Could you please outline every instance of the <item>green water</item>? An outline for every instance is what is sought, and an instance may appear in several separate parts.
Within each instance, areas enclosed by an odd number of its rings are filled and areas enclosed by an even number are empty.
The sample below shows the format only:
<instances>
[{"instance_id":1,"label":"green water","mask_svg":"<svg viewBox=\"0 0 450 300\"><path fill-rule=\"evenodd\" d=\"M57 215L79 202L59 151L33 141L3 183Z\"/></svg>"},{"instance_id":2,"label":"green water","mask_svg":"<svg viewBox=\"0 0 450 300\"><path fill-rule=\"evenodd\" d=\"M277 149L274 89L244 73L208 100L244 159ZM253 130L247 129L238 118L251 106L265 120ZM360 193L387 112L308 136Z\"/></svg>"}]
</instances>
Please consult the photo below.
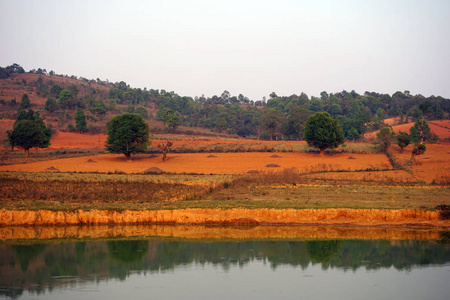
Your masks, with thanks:
<instances>
[{"instance_id":1,"label":"green water","mask_svg":"<svg viewBox=\"0 0 450 300\"><path fill-rule=\"evenodd\" d=\"M238 240L218 241L186 240L149 237L130 240L77 241L61 242L57 240L42 242L16 241L0 244L0 299L180 299L327 299L429 299L448 299L448 285L450 281L450 244L442 241L391 240Z\"/></svg>"}]
</instances>

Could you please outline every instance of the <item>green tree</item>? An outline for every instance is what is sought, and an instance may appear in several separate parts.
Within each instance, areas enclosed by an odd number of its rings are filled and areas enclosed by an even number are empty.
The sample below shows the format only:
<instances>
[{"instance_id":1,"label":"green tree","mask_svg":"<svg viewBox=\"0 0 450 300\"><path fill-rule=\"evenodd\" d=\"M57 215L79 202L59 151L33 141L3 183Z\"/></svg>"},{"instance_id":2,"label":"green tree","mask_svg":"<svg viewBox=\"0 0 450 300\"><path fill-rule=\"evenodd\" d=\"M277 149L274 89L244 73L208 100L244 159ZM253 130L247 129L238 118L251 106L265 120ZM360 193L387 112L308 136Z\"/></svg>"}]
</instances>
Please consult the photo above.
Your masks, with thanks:
<instances>
[{"instance_id":1,"label":"green tree","mask_svg":"<svg viewBox=\"0 0 450 300\"><path fill-rule=\"evenodd\" d=\"M46 133L41 125L39 121L31 120L24 119L17 122L14 126L12 131L8 132L8 136L10 143L12 147L17 146L23 148L25 151L25 156L28 157L29 155L29 149L35 147L39 147L44 148L49 146L49 141L47 144L47 138Z\"/></svg>"},{"instance_id":2,"label":"green tree","mask_svg":"<svg viewBox=\"0 0 450 300\"><path fill-rule=\"evenodd\" d=\"M323 111L323 101L321 99L317 98L312 98L308 105L308 109L315 112Z\"/></svg>"},{"instance_id":3,"label":"green tree","mask_svg":"<svg viewBox=\"0 0 450 300\"><path fill-rule=\"evenodd\" d=\"M119 107L117 104L117 103L116 99L109 99L108 110L112 111L113 112L118 112L120 108Z\"/></svg>"},{"instance_id":4,"label":"green tree","mask_svg":"<svg viewBox=\"0 0 450 300\"><path fill-rule=\"evenodd\" d=\"M56 84L52 85L52 86L50 90L50 94L55 97L58 97L61 92L62 92L63 88L63 86L62 88L59 84Z\"/></svg>"},{"instance_id":5,"label":"green tree","mask_svg":"<svg viewBox=\"0 0 450 300\"><path fill-rule=\"evenodd\" d=\"M72 96L72 94L69 90L65 89L63 89L60 93L58 97L58 101L61 108L66 109L72 109L74 108L76 103Z\"/></svg>"},{"instance_id":6,"label":"green tree","mask_svg":"<svg viewBox=\"0 0 450 300\"><path fill-rule=\"evenodd\" d=\"M141 152L145 152L150 144L149 137L149 126L139 114L134 114L126 113L113 117L107 124L107 131L108 137L106 145L107 150L112 153L123 153L128 161L132 160L130 155Z\"/></svg>"},{"instance_id":7,"label":"green tree","mask_svg":"<svg viewBox=\"0 0 450 300\"><path fill-rule=\"evenodd\" d=\"M411 140L411 138L409 134L405 132L400 131L397 135L397 144L401 149L403 153L404 148L405 148L410 144Z\"/></svg>"},{"instance_id":8,"label":"green tree","mask_svg":"<svg viewBox=\"0 0 450 300\"><path fill-rule=\"evenodd\" d=\"M380 130L377 134L377 138L384 152L387 152L389 147L391 144L392 140L395 135L395 134L391 127L385 127L381 129Z\"/></svg>"},{"instance_id":9,"label":"green tree","mask_svg":"<svg viewBox=\"0 0 450 300\"><path fill-rule=\"evenodd\" d=\"M24 93L21 99L20 106L21 109L29 108L31 105L31 104L28 94Z\"/></svg>"},{"instance_id":10,"label":"green tree","mask_svg":"<svg viewBox=\"0 0 450 300\"><path fill-rule=\"evenodd\" d=\"M88 110L95 116L98 117L101 121L105 117L108 112L106 108L102 106L97 105L97 106L89 108Z\"/></svg>"},{"instance_id":11,"label":"green tree","mask_svg":"<svg viewBox=\"0 0 450 300\"><path fill-rule=\"evenodd\" d=\"M426 119L420 119L415 122L414 126L410 128L410 133L412 142L417 143L421 143L433 141L434 138L428 123Z\"/></svg>"},{"instance_id":12,"label":"green tree","mask_svg":"<svg viewBox=\"0 0 450 300\"><path fill-rule=\"evenodd\" d=\"M138 106L135 110L135 114L136 113L140 115L145 119L148 119L149 115L148 116L148 112L146 108L142 106Z\"/></svg>"},{"instance_id":13,"label":"green tree","mask_svg":"<svg viewBox=\"0 0 450 300\"><path fill-rule=\"evenodd\" d=\"M342 128L338 122L330 116L330 114L326 112L317 112L309 117L306 123L304 137L307 142L309 146L320 149L320 155L324 155L325 149L330 148L334 148L344 143L344 134Z\"/></svg>"},{"instance_id":14,"label":"green tree","mask_svg":"<svg viewBox=\"0 0 450 300\"><path fill-rule=\"evenodd\" d=\"M334 117L338 117L337 116L342 114L342 108L339 104L335 103L334 103L330 105L328 109L329 114Z\"/></svg>"},{"instance_id":15,"label":"green tree","mask_svg":"<svg viewBox=\"0 0 450 300\"><path fill-rule=\"evenodd\" d=\"M426 149L426 145L422 143L416 143L411 153L411 161L414 162L416 157L416 156L421 155L425 153L427 148Z\"/></svg>"},{"instance_id":16,"label":"green tree","mask_svg":"<svg viewBox=\"0 0 450 300\"><path fill-rule=\"evenodd\" d=\"M170 110L167 110L164 116L164 125L165 125L172 131L176 129L180 124L180 119L179 115L175 112L173 110L169 109Z\"/></svg>"},{"instance_id":17,"label":"green tree","mask_svg":"<svg viewBox=\"0 0 450 300\"><path fill-rule=\"evenodd\" d=\"M352 127L347 133L347 138L350 140L355 141L360 138L360 135L358 131L355 127Z\"/></svg>"},{"instance_id":18,"label":"green tree","mask_svg":"<svg viewBox=\"0 0 450 300\"><path fill-rule=\"evenodd\" d=\"M51 97L46 100L44 107L44 109L50 112L53 112L59 109L59 106L57 102L54 98Z\"/></svg>"},{"instance_id":19,"label":"green tree","mask_svg":"<svg viewBox=\"0 0 450 300\"><path fill-rule=\"evenodd\" d=\"M384 109L380 107L380 108L377 109L376 114L377 120L381 121L387 118L387 115Z\"/></svg>"},{"instance_id":20,"label":"green tree","mask_svg":"<svg viewBox=\"0 0 450 300\"><path fill-rule=\"evenodd\" d=\"M15 122L13 126L13 131L7 131L8 138L12 151L15 146L22 147L25 151L25 156L29 156L29 148L36 147L45 148L50 145L50 141L52 134L51 128L48 125L47 127L41 118L40 119L39 113L35 112L31 109L27 111L19 109L17 117ZM31 121L29 122L21 122L23 121Z\"/></svg>"},{"instance_id":21,"label":"green tree","mask_svg":"<svg viewBox=\"0 0 450 300\"><path fill-rule=\"evenodd\" d=\"M267 108L263 110L263 111L260 118L260 123L264 132L269 136L270 136L270 140L272 140L281 133L281 126L285 118L284 114L280 111L272 108Z\"/></svg>"},{"instance_id":22,"label":"green tree","mask_svg":"<svg viewBox=\"0 0 450 300\"><path fill-rule=\"evenodd\" d=\"M308 109L302 107L298 107L293 109L288 116L287 122L283 124L282 128L282 132L285 137L289 139L294 140L302 139L304 134L304 130L305 124L307 120L311 113Z\"/></svg>"},{"instance_id":23,"label":"green tree","mask_svg":"<svg viewBox=\"0 0 450 300\"><path fill-rule=\"evenodd\" d=\"M78 108L75 114L75 128L81 132L79 133L84 132L87 130L87 124L85 115L83 109L79 108Z\"/></svg>"}]
</instances>

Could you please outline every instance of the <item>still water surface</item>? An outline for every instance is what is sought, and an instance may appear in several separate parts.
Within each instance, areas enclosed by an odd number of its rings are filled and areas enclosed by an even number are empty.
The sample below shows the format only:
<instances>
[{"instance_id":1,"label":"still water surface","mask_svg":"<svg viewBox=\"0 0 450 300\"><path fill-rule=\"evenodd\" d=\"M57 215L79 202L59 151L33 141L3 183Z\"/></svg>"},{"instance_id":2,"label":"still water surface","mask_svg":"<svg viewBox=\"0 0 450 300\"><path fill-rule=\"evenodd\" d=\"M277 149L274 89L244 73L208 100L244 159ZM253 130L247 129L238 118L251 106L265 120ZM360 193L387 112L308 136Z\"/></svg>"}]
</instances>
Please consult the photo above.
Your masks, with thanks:
<instances>
[{"instance_id":1,"label":"still water surface","mask_svg":"<svg viewBox=\"0 0 450 300\"><path fill-rule=\"evenodd\" d=\"M392 240L284 240L280 239L244 240L210 240L174 239L159 237L90 241L86 240L66 241L11 241L0 243L0 299L128 299L265 299L448 299L448 285L450 281L450 244L444 241Z\"/></svg>"}]
</instances>

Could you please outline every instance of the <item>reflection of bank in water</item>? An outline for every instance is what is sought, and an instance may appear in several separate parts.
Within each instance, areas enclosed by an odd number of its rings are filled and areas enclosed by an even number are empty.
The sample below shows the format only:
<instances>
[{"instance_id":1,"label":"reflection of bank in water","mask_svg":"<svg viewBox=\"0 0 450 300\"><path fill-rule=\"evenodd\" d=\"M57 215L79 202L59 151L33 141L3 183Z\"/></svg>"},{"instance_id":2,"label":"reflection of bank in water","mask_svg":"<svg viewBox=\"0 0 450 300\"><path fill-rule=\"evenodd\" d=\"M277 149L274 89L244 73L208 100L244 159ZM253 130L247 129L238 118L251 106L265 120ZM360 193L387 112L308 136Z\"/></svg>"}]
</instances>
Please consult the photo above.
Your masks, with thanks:
<instances>
[{"instance_id":1,"label":"reflection of bank in water","mask_svg":"<svg viewBox=\"0 0 450 300\"><path fill-rule=\"evenodd\" d=\"M267 239L331 239L336 240L349 239L374 240L378 239L389 240L434 240L449 241L450 231L446 231L439 228L421 228L423 229L396 227L388 228L384 227L322 226L271 226L243 225L239 226L175 225L98 225L96 226L72 226L12 227L0 227L0 239L8 243L20 240L36 241L57 240L114 238L125 239L140 237L149 237L195 239L222 240Z\"/></svg>"}]
</instances>

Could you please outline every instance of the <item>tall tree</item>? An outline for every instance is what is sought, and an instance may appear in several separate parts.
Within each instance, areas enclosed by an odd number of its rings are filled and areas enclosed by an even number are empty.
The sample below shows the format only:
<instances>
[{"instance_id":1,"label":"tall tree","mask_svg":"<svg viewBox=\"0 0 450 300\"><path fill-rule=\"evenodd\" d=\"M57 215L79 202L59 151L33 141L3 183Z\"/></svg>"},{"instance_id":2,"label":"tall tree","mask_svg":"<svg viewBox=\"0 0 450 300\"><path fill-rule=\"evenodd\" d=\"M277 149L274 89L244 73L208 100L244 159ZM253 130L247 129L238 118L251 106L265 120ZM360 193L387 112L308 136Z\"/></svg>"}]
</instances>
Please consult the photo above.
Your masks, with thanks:
<instances>
[{"instance_id":1,"label":"tall tree","mask_svg":"<svg viewBox=\"0 0 450 300\"><path fill-rule=\"evenodd\" d=\"M80 131L80 133L85 132L87 129L87 124L85 115L83 109L79 108L78 108L75 114L75 125L76 129Z\"/></svg>"},{"instance_id":2,"label":"tall tree","mask_svg":"<svg viewBox=\"0 0 450 300\"><path fill-rule=\"evenodd\" d=\"M405 148L410 144L411 140L410 135L408 135L408 133L400 131L399 132L397 135L397 143L400 148L401 148L402 153L404 149Z\"/></svg>"},{"instance_id":3,"label":"tall tree","mask_svg":"<svg viewBox=\"0 0 450 300\"><path fill-rule=\"evenodd\" d=\"M180 124L180 118L178 114L171 109L170 109L168 110L167 110L164 116L164 124L168 127L170 131L174 131Z\"/></svg>"},{"instance_id":4,"label":"tall tree","mask_svg":"<svg viewBox=\"0 0 450 300\"><path fill-rule=\"evenodd\" d=\"M304 137L310 146L320 149L320 155L324 155L325 149L330 148L334 148L344 143L344 134L342 128L336 119L332 118L329 113L325 112L317 112L309 117L306 123Z\"/></svg>"},{"instance_id":5,"label":"tall tree","mask_svg":"<svg viewBox=\"0 0 450 300\"><path fill-rule=\"evenodd\" d=\"M31 105L31 104L28 94L24 93L22 96L20 104L20 108L23 109L29 108Z\"/></svg>"},{"instance_id":6,"label":"tall tree","mask_svg":"<svg viewBox=\"0 0 450 300\"><path fill-rule=\"evenodd\" d=\"M125 113L114 117L107 123L108 135L106 146L107 150L112 153L120 153L125 155L127 161L131 161L131 155L140 152L145 152L150 144L149 137L149 126L139 114L135 114Z\"/></svg>"},{"instance_id":7,"label":"tall tree","mask_svg":"<svg viewBox=\"0 0 450 300\"><path fill-rule=\"evenodd\" d=\"M305 125L306 122L311 113L308 109L302 107L298 107L293 109L288 116L287 122L283 124L282 128L282 132L285 137L289 139L296 140L303 138Z\"/></svg>"},{"instance_id":8,"label":"tall tree","mask_svg":"<svg viewBox=\"0 0 450 300\"><path fill-rule=\"evenodd\" d=\"M414 126L410 128L410 134L412 142L417 143L421 143L433 141L436 139L435 135L431 130L427 121L428 120L422 119L420 119L415 122Z\"/></svg>"},{"instance_id":9,"label":"tall tree","mask_svg":"<svg viewBox=\"0 0 450 300\"><path fill-rule=\"evenodd\" d=\"M391 127L385 127L381 129L380 130L377 134L377 138L384 152L387 152L389 147L391 144L393 137L394 139L395 134Z\"/></svg>"},{"instance_id":10,"label":"tall tree","mask_svg":"<svg viewBox=\"0 0 450 300\"><path fill-rule=\"evenodd\" d=\"M415 144L411 153L411 162L414 162L416 157L416 156L421 155L425 153L427 149L425 144L421 143L416 143L418 144Z\"/></svg>"},{"instance_id":11,"label":"tall tree","mask_svg":"<svg viewBox=\"0 0 450 300\"><path fill-rule=\"evenodd\" d=\"M284 115L282 112L275 109L269 108L267 108L263 110L260 120L261 119L260 123L262 127L262 128L269 137L270 135L270 140L273 140L275 136L276 137L280 135L281 125L285 119Z\"/></svg>"},{"instance_id":12,"label":"tall tree","mask_svg":"<svg viewBox=\"0 0 450 300\"><path fill-rule=\"evenodd\" d=\"M58 101L61 108L66 109L72 109L74 108L76 104L71 92L69 90L65 89L63 89L60 93L58 97Z\"/></svg>"}]
</instances>

